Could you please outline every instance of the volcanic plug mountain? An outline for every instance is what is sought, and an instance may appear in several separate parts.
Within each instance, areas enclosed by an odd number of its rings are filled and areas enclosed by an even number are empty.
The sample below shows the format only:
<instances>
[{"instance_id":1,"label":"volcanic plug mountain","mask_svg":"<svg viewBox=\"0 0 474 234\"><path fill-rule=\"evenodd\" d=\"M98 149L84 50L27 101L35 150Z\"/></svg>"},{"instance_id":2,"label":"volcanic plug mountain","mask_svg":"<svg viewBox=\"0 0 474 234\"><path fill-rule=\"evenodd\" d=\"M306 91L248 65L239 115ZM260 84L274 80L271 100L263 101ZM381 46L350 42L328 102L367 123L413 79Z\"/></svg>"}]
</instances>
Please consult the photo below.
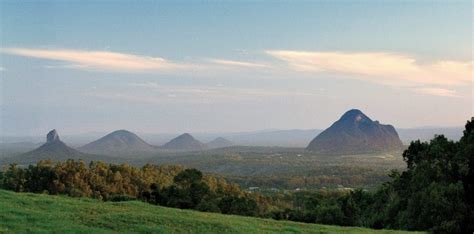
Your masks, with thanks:
<instances>
[{"instance_id":1,"label":"volcanic plug mountain","mask_svg":"<svg viewBox=\"0 0 474 234\"><path fill-rule=\"evenodd\" d=\"M78 151L68 146L60 140L59 136L56 130L51 130L47 135L46 142L38 148L29 152L16 156L8 158L3 159L0 163L4 165L8 163L17 163L21 165L26 165L35 163L41 160L45 160L50 159L54 161L60 161L70 159L76 159L74 160L82 159L87 161L92 159L99 160L103 158L92 155L85 154Z\"/></svg>"},{"instance_id":2,"label":"volcanic plug mountain","mask_svg":"<svg viewBox=\"0 0 474 234\"><path fill-rule=\"evenodd\" d=\"M97 154L113 156L125 155L145 153L155 152L155 147L147 143L142 139L135 134L129 131L125 130L117 130L97 140L90 143L79 148L79 150L83 152Z\"/></svg>"},{"instance_id":3,"label":"volcanic plug mountain","mask_svg":"<svg viewBox=\"0 0 474 234\"><path fill-rule=\"evenodd\" d=\"M306 149L321 154L334 155L371 153L386 152L402 149L403 145L394 127L390 125L381 124L377 121L373 121L359 110L353 109L348 111L338 120L312 140Z\"/></svg>"},{"instance_id":4,"label":"volcanic plug mountain","mask_svg":"<svg viewBox=\"0 0 474 234\"><path fill-rule=\"evenodd\" d=\"M207 146L203 143L195 139L194 137L187 133L185 133L173 139L161 147L161 148L166 149L184 151L197 151L207 149Z\"/></svg>"}]
</instances>

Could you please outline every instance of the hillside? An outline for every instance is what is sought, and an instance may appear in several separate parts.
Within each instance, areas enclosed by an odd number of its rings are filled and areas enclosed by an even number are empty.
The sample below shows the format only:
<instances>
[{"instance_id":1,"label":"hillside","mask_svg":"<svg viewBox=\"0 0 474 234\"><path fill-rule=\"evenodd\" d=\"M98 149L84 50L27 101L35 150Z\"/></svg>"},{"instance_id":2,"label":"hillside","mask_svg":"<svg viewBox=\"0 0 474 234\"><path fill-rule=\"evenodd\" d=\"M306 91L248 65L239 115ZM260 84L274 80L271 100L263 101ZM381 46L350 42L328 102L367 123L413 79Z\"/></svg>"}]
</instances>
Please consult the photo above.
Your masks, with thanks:
<instances>
[{"instance_id":1,"label":"hillside","mask_svg":"<svg viewBox=\"0 0 474 234\"><path fill-rule=\"evenodd\" d=\"M230 141L222 137L217 137L217 138L207 143L206 146L211 149L223 148L226 147L233 146L233 143Z\"/></svg>"},{"instance_id":2,"label":"hillside","mask_svg":"<svg viewBox=\"0 0 474 234\"><path fill-rule=\"evenodd\" d=\"M117 130L97 140L78 148L81 152L104 155L113 156L130 155L134 154L151 153L155 151L154 147L143 140L135 134L126 130Z\"/></svg>"},{"instance_id":3,"label":"hillside","mask_svg":"<svg viewBox=\"0 0 474 234\"><path fill-rule=\"evenodd\" d=\"M198 151L202 150L207 149L207 146L203 143L194 138L193 136L187 133L185 133L171 140L167 143L162 146L163 149L171 150L184 151Z\"/></svg>"},{"instance_id":4,"label":"hillside","mask_svg":"<svg viewBox=\"0 0 474 234\"><path fill-rule=\"evenodd\" d=\"M273 220L208 213L160 207L136 201L115 203L102 202L91 199L84 199L25 193L16 193L0 189L0 232L61 232L105 233L112 232L166 232L189 233L192 229L192 233L216 233L220 232L245 233L405 233L399 231L375 230L353 227L343 227L280 221Z\"/></svg>"},{"instance_id":5,"label":"hillside","mask_svg":"<svg viewBox=\"0 0 474 234\"><path fill-rule=\"evenodd\" d=\"M361 154L370 153L388 152L400 150L404 147L395 129L392 125L387 125L381 124L377 121L373 121L358 109L352 109L343 114L341 118L311 141L307 148L307 150L322 154L329 155Z\"/></svg>"}]
</instances>

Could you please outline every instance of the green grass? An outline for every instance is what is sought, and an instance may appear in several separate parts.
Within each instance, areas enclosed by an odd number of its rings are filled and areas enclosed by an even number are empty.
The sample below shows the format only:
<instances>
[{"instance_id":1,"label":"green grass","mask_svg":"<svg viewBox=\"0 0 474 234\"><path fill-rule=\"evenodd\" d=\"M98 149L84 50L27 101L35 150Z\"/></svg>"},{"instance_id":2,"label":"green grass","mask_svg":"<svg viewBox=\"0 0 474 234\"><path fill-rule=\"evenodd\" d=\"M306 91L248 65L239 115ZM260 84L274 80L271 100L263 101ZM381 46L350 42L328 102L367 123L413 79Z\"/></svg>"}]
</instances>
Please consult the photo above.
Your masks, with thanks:
<instances>
[{"instance_id":1,"label":"green grass","mask_svg":"<svg viewBox=\"0 0 474 234\"><path fill-rule=\"evenodd\" d=\"M398 233L397 231L379 230L351 227L344 227L299 223L247 217L217 214L161 207L137 201L114 203L88 199L25 193L16 193L0 189L0 233L9 232L19 233L44 232L51 232L62 233L66 232L83 233L134 232L177 233Z\"/></svg>"}]
</instances>

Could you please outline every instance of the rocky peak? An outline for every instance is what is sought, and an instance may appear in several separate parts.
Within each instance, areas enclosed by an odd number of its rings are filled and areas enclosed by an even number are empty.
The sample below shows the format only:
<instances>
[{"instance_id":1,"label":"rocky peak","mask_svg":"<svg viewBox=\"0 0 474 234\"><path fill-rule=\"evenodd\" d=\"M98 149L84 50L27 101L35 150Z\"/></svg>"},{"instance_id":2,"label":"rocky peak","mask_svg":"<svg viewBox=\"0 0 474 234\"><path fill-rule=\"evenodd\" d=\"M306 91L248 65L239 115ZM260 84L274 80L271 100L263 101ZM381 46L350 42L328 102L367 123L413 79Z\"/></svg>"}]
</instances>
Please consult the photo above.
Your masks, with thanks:
<instances>
[{"instance_id":1,"label":"rocky peak","mask_svg":"<svg viewBox=\"0 0 474 234\"><path fill-rule=\"evenodd\" d=\"M54 129L50 131L47 135L47 141L48 143L53 142L60 141L59 136L56 130Z\"/></svg>"},{"instance_id":2,"label":"rocky peak","mask_svg":"<svg viewBox=\"0 0 474 234\"><path fill-rule=\"evenodd\" d=\"M307 150L329 155L332 154L361 154L379 152L388 152L402 149L403 146L394 127L390 125L381 124L377 121L373 121L358 109L352 109L343 114L341 118L335 122L327 129L322 132L315 138L311 141L307 148Z\"/></svg>"},{"instance_id":3,"label":"rocky peak","mask_svg":"<svg viewBox=\"0 0 474 234\"><path fill-rule=\"evenodd\" d=\"M357 109L352 109L344 113L340 119L340 121L347 122L364 122L369 120L371 121L369 117L368 117L361 111Z\"/></svg>"}]
</instances>

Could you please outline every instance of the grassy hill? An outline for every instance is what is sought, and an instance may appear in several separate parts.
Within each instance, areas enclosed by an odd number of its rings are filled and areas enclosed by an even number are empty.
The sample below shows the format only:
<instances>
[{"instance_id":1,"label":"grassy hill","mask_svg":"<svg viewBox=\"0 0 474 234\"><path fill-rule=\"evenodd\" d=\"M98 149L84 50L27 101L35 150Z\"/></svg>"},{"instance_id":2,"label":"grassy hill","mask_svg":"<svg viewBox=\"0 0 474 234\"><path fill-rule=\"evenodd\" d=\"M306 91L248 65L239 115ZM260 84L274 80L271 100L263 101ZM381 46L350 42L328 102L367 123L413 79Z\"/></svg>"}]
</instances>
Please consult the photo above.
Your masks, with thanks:
<instances>
[{"instance_id":1,"label":"grassy hill","mask_svg":"<svg viewBox=\"0 0 474 234\"><path fill-rule=\"evenodd\" d=\"M137 201L114 203L88 199L25 193L15 193L8 191L0 190L0 233L9 232L79 232L83 233L132 232L185 233L276 233L403 233L395 231L381 230L374 230L362 228L344 227L288 222L256 218L216 214L168 208L151 205Z\"/></svg>"}]
</instances>

